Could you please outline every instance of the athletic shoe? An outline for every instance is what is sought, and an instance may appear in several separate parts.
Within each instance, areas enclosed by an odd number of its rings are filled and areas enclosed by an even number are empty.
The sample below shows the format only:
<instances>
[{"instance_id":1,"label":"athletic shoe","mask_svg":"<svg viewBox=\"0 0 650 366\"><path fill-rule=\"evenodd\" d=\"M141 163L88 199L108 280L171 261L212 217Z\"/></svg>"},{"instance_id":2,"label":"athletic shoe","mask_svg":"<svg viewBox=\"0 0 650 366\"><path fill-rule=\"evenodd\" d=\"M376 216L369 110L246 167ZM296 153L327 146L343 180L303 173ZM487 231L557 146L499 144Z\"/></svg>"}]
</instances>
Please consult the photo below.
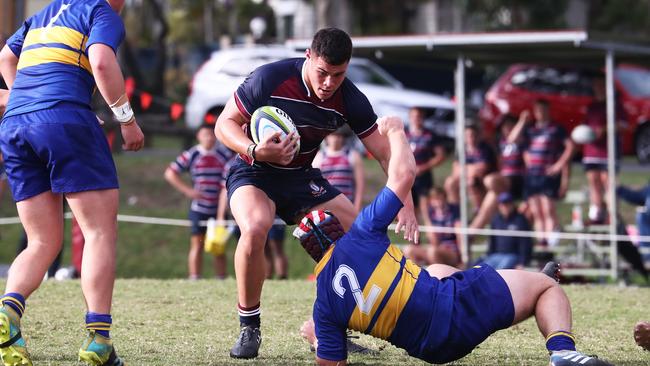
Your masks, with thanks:
<instances>
[{"instance_id":1,"label":"athletic shoe","mask_svg":"<svg viewBox=\"0 0 650 366\"><path fill-rule=\"evenodd\" d=\"M575 351L555 351L551 353L550 360L550 366L613 366L613 365L605 361L598 359L597 356L588 356L582 353Z\"/></svg>"},{"instance_id":2,"label":"athletic shoe","mask_svg":"<svg viewBox=\"0 0 650 366\"><path fill-rule=\"evenodd\" d=\"M230 351L230 357L235 358L249 359L257 357L261 342L261 332L259 327L249 326L242 326L240 330L240 334L235 344Z\"/></svg>"},{"instance_id":3,"label":"athletic shoe","mask_svg":"<svg viewBox=\"0 0 650 366\"><path fill-rule=\"evenodd\" d=\"M22 337L20 329L20 323L18 315L13 309L3 306L0 310L0 356L5 366L31 366L32 364L28 353L26 349L25 341Z\"/></svg>"},{"instance_id":4,"label":"athletic shoe","mask_svg":"<svg viewBox=\"0 0 650 366\"><path fill-rule=\"evenodd\" d=\"M650 351L650 322L639 322L635 325L634 332L634 337L637 344L638 345L648 351Z\"/></svg>"},{"instance_id":5,"label":"athletic shoe","mask_svg":"<svg viewBox=\"0 0 650 366\"><path fill-rule=\"evenodd\" d=\"M545 274L559 283L560 281L560 273L561 269L559 264L555 262L551 261L547 262L541 272Z\"/></svg>"},{"instance_id":6,"label":"athletic shoe","mask_svg":"<svg viewBox=\"0 0 650 366\"><path fill-rule=\"evenodd\" d=\"M83 361L92 366L125 366L125 363L117 356L111 340L93 331L90 331L87 338L79 351L79 361Z\"/></svg>"}]
</instances>

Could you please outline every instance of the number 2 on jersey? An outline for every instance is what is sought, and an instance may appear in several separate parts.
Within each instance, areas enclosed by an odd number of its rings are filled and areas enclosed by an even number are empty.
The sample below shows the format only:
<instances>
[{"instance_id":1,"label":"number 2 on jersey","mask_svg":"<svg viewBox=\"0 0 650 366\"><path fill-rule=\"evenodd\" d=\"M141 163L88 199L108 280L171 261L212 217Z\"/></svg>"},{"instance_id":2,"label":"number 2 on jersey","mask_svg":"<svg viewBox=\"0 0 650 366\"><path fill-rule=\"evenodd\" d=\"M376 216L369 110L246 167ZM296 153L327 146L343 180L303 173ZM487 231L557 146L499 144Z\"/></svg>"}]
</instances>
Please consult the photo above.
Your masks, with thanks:
<instances>
[{"instance_id":1,"label":"number 2 on jersey","mask_svg":"<svg viewBox=\"0 0 650 366\"><path fill-rule=\"evenodd\" d=\"M343 278L346 278L353 295L353 297L358 307L362 313L368 315L382 290L381 288L374 284L372 286L367 298L363 298L363 290L360 286L356 274L353 269L343 263L338 268L332 281L333 290L343 299L346 290L343 286Z\"/></svg>"}]
</instances>

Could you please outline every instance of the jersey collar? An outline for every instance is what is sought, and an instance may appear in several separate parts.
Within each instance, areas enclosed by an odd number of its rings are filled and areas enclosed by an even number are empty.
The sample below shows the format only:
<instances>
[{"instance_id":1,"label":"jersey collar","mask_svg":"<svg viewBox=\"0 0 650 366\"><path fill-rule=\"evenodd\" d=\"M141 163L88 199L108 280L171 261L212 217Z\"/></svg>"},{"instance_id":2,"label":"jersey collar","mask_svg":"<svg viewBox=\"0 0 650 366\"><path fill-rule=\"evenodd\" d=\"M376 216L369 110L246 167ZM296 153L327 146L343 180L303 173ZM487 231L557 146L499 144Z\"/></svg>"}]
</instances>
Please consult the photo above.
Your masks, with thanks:
<instances>
[{"instance_id":1,"label":"jersey collar","mask_svg":"<svg viewBox=\"0 0 650 366\"><path fill-rule=\"evenodd\" d=\"M301 79L307 95L307 97L311 98L311 92L306 80L306 69L305 71L306 65L306 58L304 58L303 61L301 69Z\"/></svg>"}]
</instances>

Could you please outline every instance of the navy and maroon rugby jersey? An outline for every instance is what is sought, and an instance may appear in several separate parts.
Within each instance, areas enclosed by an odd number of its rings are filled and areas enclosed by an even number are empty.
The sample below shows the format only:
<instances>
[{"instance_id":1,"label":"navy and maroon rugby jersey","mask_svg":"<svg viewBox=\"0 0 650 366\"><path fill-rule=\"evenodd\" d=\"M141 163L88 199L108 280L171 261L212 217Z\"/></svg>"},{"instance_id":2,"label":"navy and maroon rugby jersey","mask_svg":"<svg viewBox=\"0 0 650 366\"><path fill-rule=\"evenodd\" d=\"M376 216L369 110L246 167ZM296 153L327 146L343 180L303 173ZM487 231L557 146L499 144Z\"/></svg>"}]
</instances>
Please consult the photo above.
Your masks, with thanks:
<instances>
[{"instance_id":1,"label":"navy and maroon rugby jersey","mask_svg":"<svg viewBox=\"0 0 650 366\"><path fill-rule=\"evenodd\" d=\"M263 163L266 168L296 169L309 168L325 136L336 130L344 124L348 124L361 140L373 133L377 129L376 121L377 117L367 98L347 77L336 92L329 99L322 101L310 91L303 77L303 66L306 58L292 58L264 65L254 70L238 88L234 96L238 109L246 118L250 118L257 108L267 105L278 107L288 114L296 126L300 136L300 151L288 166L279 167Z\"/></svg>"}]
</instances>

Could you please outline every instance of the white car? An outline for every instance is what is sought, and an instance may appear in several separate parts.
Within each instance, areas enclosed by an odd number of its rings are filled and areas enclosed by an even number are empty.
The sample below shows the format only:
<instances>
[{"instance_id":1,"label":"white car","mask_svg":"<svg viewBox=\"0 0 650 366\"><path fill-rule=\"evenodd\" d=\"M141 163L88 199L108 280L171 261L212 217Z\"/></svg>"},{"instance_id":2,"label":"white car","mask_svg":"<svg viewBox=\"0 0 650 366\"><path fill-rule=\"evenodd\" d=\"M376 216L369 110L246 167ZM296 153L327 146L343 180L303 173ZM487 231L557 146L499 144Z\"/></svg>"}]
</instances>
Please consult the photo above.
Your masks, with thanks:
<instances>
[{"instance_id":1,"label":"white car","mask_svg":"<svg viewBox=\"0 0 650 366\"><path fill-rule=\"evenodd\" d=\"M209 60L204 63L193 77L191 92L186 105L186 123L189 128L196 128L202 124L207 112L216 115L221 112L225 104L249 73L261 65L290 57L301 57L305 55L282 46L257 46L246 48L233 48L214 52ZM353 57L349 65L346 76L366 95L378 116L391 115L398 115L408 124L408 111L413 105L423 108L427 117L425 125L439 135L454 139L454 103L448 98L435 94L408 89L388 73L370 60Z\"/></svg>"}]
</instances>

